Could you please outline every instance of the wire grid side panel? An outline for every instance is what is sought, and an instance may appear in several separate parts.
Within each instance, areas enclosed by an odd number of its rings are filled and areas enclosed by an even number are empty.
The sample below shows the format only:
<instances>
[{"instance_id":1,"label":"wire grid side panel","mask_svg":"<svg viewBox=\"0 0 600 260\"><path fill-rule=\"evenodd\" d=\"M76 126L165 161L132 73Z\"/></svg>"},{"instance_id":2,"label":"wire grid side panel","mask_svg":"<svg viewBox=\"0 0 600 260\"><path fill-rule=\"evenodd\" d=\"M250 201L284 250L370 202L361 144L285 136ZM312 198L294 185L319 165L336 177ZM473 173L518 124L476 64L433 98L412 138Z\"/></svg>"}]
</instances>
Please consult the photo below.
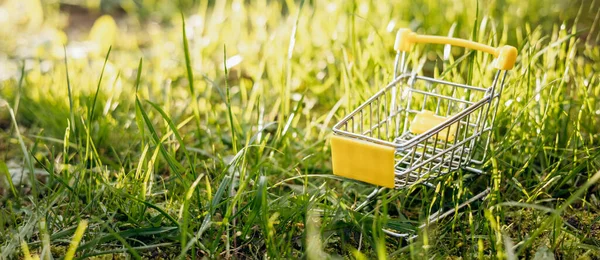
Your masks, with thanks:
<instances>
[{"instance_id":1,"label":"wire grid side panel","mask_svg":"<svg viewBox=\"0 0 600 260\"><path fill-rule=\"evenodd\" d=\"M435 178L455 170L469 163L470 145L470 141L477 139L477 135L466 136L472 127L466 122L472 120L473 114L468 114L460 120L459 125L455 130L455 134L462 137L451 140L440 138L441 132L452 130L451 126L444 127L441 131L405 150L397 151L396 156L395 172L397 186L405 186L417 182L418 180Z\"/></svg>"},{"instance_id":2,"label":"wire grid side panel","mask_svg":"<svg viewBox=\"0 0 600 260\"><path fill-rule=\"evenodd\" d=\"M410 127L415 117L419 114L426 111L431 112L436 116L444 118L449 118L465 110L469 107L485 98L485 93L482 91L468 89L458 86L432 82L425 79L418 79L412 84L406 84L402 94L402 101L401 106L403 121L401 134L398 134L396 142L401 143L409 140L416 135L410 132ZM476 129L480 128L487 117L486 110L475 110L476 116L470 119L469 124L474 128L465 128L468 131L467 136L474 134ZM454 134L455 137L460 138L460 136Z\"/></svg>"},{"instance_id":3,"label":"wire grid side panel","mask_svg":"<svg viewBox=\"0 0 600 260\"><path fill-rule=\"evenodd\" d=\"M398 128L402 127L400 123L401 109L398 102L401 86L397 85L382 90L361 105L363 107L357 111L353 115L349 117L345 124L341 126L342 130L362 136L381 140L391 142L395 139L398 132Z\"/></svg>"},{"instance_id":4,"label":"wire grid side panel","mask_svg":"<svg viewBox=\"0 0 600 260\"><path fill-rule=\"evenodd\" d=\"M473 162L477 164L481 164L486 159L489 148L489 144L491 140L492 136L492 124L500 101L499 96L494 96L482 109L482 113L485 113L484 121L481 124L481 128L479 132L479 137L474 142L470 144L472 149L471 155L469 159Z\"/></svg>"},{"instance_id":5,"label":"wire grid side panel","mask_svg":"<svg viewBox=\"0 0 600 260\"><path fill-rule=\"evenodd\" d=\"M472 107L473 111L464 115L456 122L445 126L431 136L407 148L396 153L396 186L402 187L423 179L434 178L457 169L469 163L473 149L486 125L488 102L484 102L476 107ZM464 110L469 104L451 97L453 96L431 95L433 88L426 91L411 91L405 112L407 120L406 128L410 129L411 118L422 111L433 108L439 111L443 110L450 111L449 115L452 116ZM409 131L405 131L395 141L399 143L406 143L417 135ZM424 100L420 104L417 100Z\"/></svg>"}]
</instances>

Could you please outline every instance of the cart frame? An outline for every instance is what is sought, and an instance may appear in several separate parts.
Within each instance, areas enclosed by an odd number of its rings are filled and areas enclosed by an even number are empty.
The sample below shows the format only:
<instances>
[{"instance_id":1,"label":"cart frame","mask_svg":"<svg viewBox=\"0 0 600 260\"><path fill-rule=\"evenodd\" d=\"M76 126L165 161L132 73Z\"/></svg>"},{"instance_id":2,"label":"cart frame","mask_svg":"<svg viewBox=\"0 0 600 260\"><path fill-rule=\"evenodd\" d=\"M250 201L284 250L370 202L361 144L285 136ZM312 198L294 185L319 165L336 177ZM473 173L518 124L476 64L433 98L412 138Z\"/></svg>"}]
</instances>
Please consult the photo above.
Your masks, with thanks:
<instances>
[{"instance_id":1,"label":"cart frame","mask_svg":"<svg viewBox=\"0 0 600 260\"><path fill-rule=\"evenodd\" d=\"M397 52L394 64L394 80L334 125L331 139L333 173L337 175L380 186L374 189L363 202L353 208L357 211L363 208L386 188L402 189L419 184L434 187L428 181L462 168L478 174L484 173L481 168L487 157L493 128L508 69L513 69L517 55L517 49L511 46L494 47L466 40L448 37L419 35L408 29L399 29L394 47ZM426 43L450 45L463 47L492 54L495 59L493 64L496 71L488 88L452 82L419 75L415 72L407 73L407 54L416 43ZM444 212L440 210L430 215L425 223L417 227L420 229L449 215L477 200L484 198L490 191L489 187L453 209ZM417 235L386 229L382 229L387 235L411 239ZM435 123L427 127L415 127L429 120Z\"/></svg>"},{"instance_id":2,"label":"cart frame","mask_svg":"<svg viewBox=\"0 0 600 260\"><path fill-rule=\"evenodd\" d=\"M504 46L496 48L470 41L447 37L419 35L407 29L399 29L397 36L395 46L397 52L394 67L394 80L338 122L333 128L334 134L331 138L333 168L334 174L384 187L401 189L416 184L423 183L461 168L477 173L482 173L480 167L487 157L488 149L501 95L508 70L512 69L516 60L517 52L513 46ZM488 88L452 82L407 72L407 54L415 43L425 43L446 44L464 47L489 53L495 57L494 66L497 70ZM444 121L424 131L416 133L411 129L422 112L432 114L434 119Z\"/></svg>"}]
</instances>

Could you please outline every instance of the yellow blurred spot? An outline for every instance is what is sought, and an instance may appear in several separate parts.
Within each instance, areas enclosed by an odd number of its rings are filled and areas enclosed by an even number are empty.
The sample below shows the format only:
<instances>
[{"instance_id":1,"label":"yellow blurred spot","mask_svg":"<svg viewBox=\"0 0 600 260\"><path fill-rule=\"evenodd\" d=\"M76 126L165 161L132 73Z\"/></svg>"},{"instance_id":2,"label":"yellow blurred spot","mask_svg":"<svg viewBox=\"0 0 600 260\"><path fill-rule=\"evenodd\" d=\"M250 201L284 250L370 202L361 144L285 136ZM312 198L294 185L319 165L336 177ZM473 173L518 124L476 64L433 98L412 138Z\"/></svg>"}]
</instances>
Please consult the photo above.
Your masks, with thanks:
<instances>
[{"instance_id":1,"label":"yellow blurred spot","mask_svg":"<svg viewBox=\"0 0 600 260\"><path fill-rule=\"evenodd\" d=\"M56 36L56 42L61 44L62 45L66 45L68 41L68 37L67 35L64 31L60 30L55 30Z\"/></svg>"},{"instance_id":2,"label":"yellow blurred spot","mask_svg":"<svg viewBox=\"0 0 600 260\"><path fill-rule=\"evenodd\" d=\"M21 240L21 247L24 259L26 260L30 260L32 259L29 248L27 244L24 240Z\"/></svg>"},{"instance_id":3,"label":"yellow blurred spot","mask_svg":"<svg viewBox=\"0 0 600 260\"><path fill-rule=\"evenodd\" d=\"M107 15L103 15L96 20L90 31L89 36L89 40L97 44L97 49L92 53L97 54L101 54L106 52L110 46L114 44L118 31L117 25L115 21L111 16Z\"/></svg>"},{"instance_id":4,"label":"yellow blurred spot","mask_svg":"<svg viewBox=\"0 0 600 260\"><path fill-rule=\"evenodd\" d=\"M13 29L26 30L28 31L36 29L40 29L43 22L44 17L43 10L40 0L9 0L5 1L1 8L5 17L1 20L9 20L11 24L16 28Z\"/></svg>"},{"instance_id":5,"label":"yellow blurred spot","mask_svg":"<svg viewBox=\"0 0 600 260\"><path fill-rule=\"evenodd\" d=\"M208 110L210 109L210 105L205 98L200 98L198 103L199 111L203 112Z\"/></svg>"},{"instance_id":6,"label":"yellow blurred spot","mask_svg":"<svg viewBox=\"0 0 600 260\"><path fill-rule=\"evenodd\" d=\"M66 260L71 260L73 259L78 246L86 230L88 225L88 221L86 220L82 220L79 224L72 239L68 250L64 258Z\"/></svg>"},{"instance_id":7,"label":"yellow blurred spot","mask_svg":"<svg viewBox=\"0 0 600 260\"><path fill-rule=\"evenodd\" d=\"M363 253L355 249L352 249L351 251L353 256L354 256L355 259L360 260L364 260L368 259Z\"/></svg>"},{"instance_id":8,"label":"yellow blurred spot","mask_svg":"<svg viewBox=\"0 0 600 260\"><path fill-rule=\"evenodd\" d=\"M52 28L44 28L44 30L42 33L43 42L37 46L37 54L39 57L43 57L46 55L51 55L55 58L59 59L64 57L63 46L67 45L68 39L66 33L61 30L56 29Z\"/></svg>"}]
</instances>

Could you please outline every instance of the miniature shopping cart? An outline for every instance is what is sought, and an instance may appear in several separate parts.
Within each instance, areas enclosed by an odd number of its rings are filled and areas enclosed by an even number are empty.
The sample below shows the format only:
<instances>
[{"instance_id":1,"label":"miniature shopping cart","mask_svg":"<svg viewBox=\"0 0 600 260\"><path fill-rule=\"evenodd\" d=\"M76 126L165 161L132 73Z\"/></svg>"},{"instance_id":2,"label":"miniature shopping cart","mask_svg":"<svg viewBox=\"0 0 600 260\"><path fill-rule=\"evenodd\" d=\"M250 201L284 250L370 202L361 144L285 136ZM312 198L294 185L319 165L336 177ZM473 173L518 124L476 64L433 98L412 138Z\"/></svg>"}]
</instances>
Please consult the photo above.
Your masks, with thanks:
<instances>
[{"instance_id":1,"label":"miniature shopping cart","mask_svg":"<svg viewBox=\"0 0 600 260\"><path fill-rule=\"evenodd\" d=\"M496 114L507 71L513 68L517 55L517 50L511 46L494 47L466 40L448 37L420 35L408 29L399 29L394 48L397 52L394 67L394 79L387 85L336 124L333 129L334 134L331 138L333 173L337 175L384 187L400 189L417 184L425 184L438 177L462 168L477 173L482 173L481 167L486 157ZM458 46L491 54L494 58L493 65L496 71L489 86L474 86L447 81L421 75L417 72L407 73L407 54L417 42Z\"/></svg>"}]
</instances>

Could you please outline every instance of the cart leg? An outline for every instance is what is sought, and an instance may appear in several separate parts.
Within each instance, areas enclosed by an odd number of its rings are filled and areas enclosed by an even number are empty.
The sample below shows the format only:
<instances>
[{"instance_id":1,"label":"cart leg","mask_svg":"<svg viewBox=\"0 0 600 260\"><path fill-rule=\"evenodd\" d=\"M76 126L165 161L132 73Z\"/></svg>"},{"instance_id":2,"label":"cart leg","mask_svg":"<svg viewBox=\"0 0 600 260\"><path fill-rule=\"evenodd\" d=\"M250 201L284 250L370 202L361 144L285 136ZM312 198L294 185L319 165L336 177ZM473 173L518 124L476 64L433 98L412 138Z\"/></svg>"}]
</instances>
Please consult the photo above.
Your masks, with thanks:
<instances>
[{"instance_id":1,"label":"cart leg","mask_svg":"<svg viewBox=\"0 0 600 260\"><path fill-rule=\"evenodd\" d=\"M475 201L484 197L490 192L490 188L488 187L487 189L480 193L474 196L465 202L461 204L455 209L451 209L438 216L437 212L431 216L429 218L427 223L422 224L419 228L423 228L427 226L429 224L434 223L445 217L450 215L456 211L454 210L459 210L464 207Z\"/></svg>"},{"instance_id":2,"label":"cart leg","mask_svg":"<svg viewBox=\"0 0 600 260\"><path fill-rule=\"evenodd\" d=\"M429 217L427 222L417 228L422 229L426 227L430 224L434 223L452 214L457 210L461 209L475 201L483 198L487 196L490 192L489 186L487 189L480 193L474 196L468 200L460 204L456 209L452 209L445 212L441 214L441 210L433 214ZM400 238L404 238L411 241L418 237L417 235L406 233L397 233L389 230L383 229L383 232L391 236Z\"/></svg>"},{"instance_id":3,"label":"cart leg","mask_svg":"<svg viewBox=\"0 0 600 260\"><path fill-rule=\"evenodd\" d=\"M369 195L368 194L364 201L353 209L357 211L360 210L373 200L372 199L376 197L379 193L383 192L386 188L382 187L377 187L379 188L375 188ZM421 184L430 188L435 188L436 186L428 182L422 182Z\"/></svg>"},{"instance_id":4,"label":"cart leg","mask_svg":"<svg viewBox=\"0 0 600 260\"><path fill-rule=\"evenodd\" d=\"M472 172L479 175L483 174L483 171L475 168L466 166L467 167L464 167L462 168L468 171Z\"/></svg>"},{"instance_id":5,"label":"cart leg","mask_svg":"<svg viewBox=\"0 0 600 260\"><path fill-rule=\"evenodd\" d=\"M407 233L398 233L384 229L382 229L385 234L395 237L400 238L408 238L412 239L411 234Z\"/></svg>"},{"instance_id":6,"label":"cart leg","mask_svg":"<svg viewBox=\"0 0 600 260\"><path fill-rule=\"evenodd\" d=\"M375 197L381 192L386 189L384 188L375 188L367 197L367 198L353 210L357 211L360 210L364 207Z\"/></svg>"}]
</instances>

